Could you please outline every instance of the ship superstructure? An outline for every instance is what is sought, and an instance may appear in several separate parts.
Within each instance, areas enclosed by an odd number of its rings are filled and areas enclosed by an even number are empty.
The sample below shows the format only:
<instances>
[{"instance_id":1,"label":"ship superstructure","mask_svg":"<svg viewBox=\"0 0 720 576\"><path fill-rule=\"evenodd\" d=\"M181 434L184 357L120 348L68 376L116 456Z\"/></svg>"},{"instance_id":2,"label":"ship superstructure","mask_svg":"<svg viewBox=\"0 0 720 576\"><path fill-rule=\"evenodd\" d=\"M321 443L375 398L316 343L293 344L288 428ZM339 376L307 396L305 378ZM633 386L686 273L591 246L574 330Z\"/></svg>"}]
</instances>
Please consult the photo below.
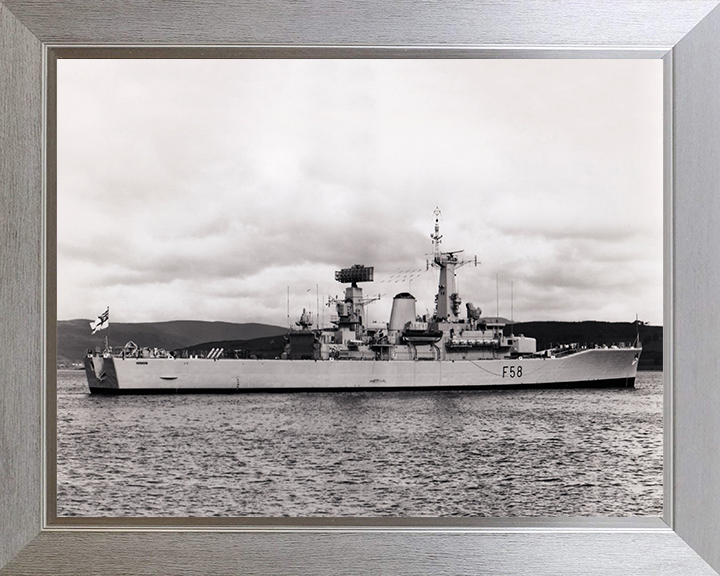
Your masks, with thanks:
<instances>
[{"instance_id":1,"label":"ship superstructure","mask_svg":"<svg viewBox=\"0 0 720 576\"><path fill-rule=\"evenodd\" d=\"M439 210L435 211L435 230L431 237L434 249L427 264L439 270L438 286L434 312L430 317L417 315L415 297L408 292L399 293L393 299L389 321L384 325L369 327L365 323L367 305L378 297L365 298L359 283L374 281L374 268L358 264L336 272L335 277L338 282L350 284L345 290L345 299L333 299L328 303L336 307L337 315L333 318L333 328L312 329L312 320L305 310L296 324L299 328L288 333L288 346L283 358L296 359L331 360L421 361L476 360L511 358L536 354L536 340L523 336L504 336L505 323L495 319L490 321L481 318L481 310L469 301L465 306L466 314L462 315L462 301L457 289L456 270L469 263L477 264L477 258L462 261L458 256L462 251L444 252L441 247L442 236L439 232Z\"/></svg>"}]
</instances>

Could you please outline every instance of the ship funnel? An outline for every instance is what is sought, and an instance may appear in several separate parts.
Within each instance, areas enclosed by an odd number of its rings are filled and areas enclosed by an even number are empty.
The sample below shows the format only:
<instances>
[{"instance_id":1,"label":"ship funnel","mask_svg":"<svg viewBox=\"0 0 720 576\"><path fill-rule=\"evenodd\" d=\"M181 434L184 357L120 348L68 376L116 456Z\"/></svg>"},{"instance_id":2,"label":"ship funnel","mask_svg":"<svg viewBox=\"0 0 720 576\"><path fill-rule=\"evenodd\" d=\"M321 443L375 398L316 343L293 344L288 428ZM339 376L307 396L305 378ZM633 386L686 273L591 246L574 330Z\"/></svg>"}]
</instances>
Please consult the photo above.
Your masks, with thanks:
<instances>
[{"instance_id":1,"label":"ship funnel","mask_svg":"<svg viewBox=\"0 0 720 576\"><path fill-rule=\"evenodd\" d=\"M416 321L416 299L410 294L406 292L394 296L388 328L389 333L402 331L407 322Z\"/></svg>"}]
</instances>

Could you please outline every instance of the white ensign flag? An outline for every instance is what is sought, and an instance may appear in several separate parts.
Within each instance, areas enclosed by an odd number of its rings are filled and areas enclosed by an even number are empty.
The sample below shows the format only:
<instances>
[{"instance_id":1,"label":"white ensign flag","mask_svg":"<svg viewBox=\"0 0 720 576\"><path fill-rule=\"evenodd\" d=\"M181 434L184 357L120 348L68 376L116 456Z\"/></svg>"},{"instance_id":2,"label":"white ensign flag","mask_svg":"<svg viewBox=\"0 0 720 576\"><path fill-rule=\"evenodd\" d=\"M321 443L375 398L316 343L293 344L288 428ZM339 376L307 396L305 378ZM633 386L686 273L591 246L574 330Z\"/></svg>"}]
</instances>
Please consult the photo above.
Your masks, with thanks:
<instances>
[{"instance_id":1,"label":"white ensign flag","mask_svg":"<svg viewBox=\"0 0 720 576\"><path fill-rule=\"evenodd\" d=\"M100 330L108 328L109 324L109 307L102 314L98 316L96 320L90 323L90 327L92 328L92 334L94 334Z\"/></svg>"}]
</instances>

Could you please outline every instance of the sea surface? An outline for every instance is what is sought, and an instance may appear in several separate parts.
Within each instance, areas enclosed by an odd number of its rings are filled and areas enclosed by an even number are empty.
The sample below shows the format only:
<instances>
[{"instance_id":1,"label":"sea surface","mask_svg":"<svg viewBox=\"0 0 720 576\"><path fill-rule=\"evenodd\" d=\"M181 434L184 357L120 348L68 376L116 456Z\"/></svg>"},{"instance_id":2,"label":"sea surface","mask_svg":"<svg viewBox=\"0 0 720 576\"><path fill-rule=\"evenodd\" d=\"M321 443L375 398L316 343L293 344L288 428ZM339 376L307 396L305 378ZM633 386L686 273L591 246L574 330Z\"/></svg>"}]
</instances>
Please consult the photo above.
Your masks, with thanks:
<instances>
[{"instance_id":1,"label":"sea surface","mask_svg":"<svg viewBox=\"0 0 720 576\"><path fill-rule=\"evenodd\" d=\"M89 396L84 371L58 371L57 516L277 517L338 516L349 517L660 516L662 512L662 372L639 372L635 389L499 390L118 396Z\"/></svg>"}]
</instances>

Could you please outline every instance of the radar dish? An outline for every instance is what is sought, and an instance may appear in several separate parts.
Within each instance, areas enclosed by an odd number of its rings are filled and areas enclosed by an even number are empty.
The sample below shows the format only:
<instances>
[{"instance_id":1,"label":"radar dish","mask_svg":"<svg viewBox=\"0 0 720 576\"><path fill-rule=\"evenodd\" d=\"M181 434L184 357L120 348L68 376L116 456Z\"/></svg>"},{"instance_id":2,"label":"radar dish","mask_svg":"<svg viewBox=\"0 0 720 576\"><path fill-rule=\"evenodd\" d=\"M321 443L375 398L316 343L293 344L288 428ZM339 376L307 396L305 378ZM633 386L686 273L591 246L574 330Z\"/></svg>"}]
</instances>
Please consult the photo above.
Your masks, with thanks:
<instances>
[{"instance_id":1,"label":"radar dish","mask_svg":"<svg viewBox=\"0 0 720 576\"><path fill-rule=\"evenodd\" d=\"M335 272L335 278L337 282L345 283L368 282L373 281L374 273L374 267L367 267L363 265L356 264L350 268L346 268Z\"/></svg>"}]
</instances>

